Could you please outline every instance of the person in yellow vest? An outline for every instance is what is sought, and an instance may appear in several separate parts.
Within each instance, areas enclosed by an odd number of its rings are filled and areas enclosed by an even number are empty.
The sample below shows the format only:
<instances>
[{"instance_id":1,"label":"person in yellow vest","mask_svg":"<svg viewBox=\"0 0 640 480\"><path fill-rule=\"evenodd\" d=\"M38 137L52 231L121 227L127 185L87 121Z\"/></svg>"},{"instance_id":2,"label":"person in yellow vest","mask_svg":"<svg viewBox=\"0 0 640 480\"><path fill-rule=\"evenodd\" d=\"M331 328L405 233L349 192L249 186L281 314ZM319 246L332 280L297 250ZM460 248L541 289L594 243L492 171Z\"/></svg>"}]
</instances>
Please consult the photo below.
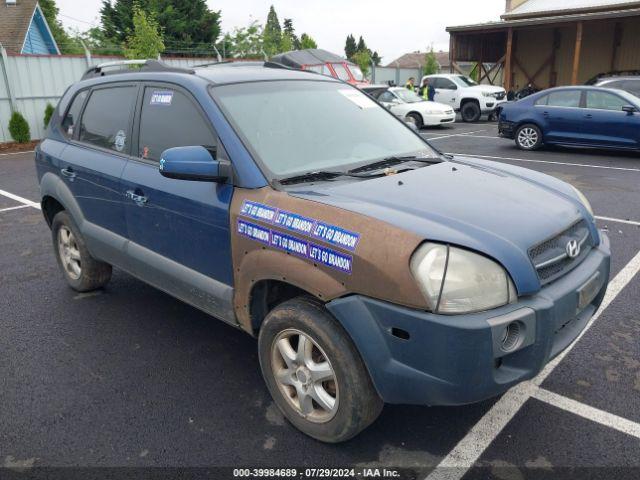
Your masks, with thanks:
<instances>
[{"instance_id":1,"label":"person in yellow vest","mask_svg":"<svg viewBox=\"0 0 640 480\"><path fill-rule=\"evenodd\" d=\"M407 81L404 87L413 92L415 92L415 79L414 77L410 77Z\"/></svg>"}]
</instances>

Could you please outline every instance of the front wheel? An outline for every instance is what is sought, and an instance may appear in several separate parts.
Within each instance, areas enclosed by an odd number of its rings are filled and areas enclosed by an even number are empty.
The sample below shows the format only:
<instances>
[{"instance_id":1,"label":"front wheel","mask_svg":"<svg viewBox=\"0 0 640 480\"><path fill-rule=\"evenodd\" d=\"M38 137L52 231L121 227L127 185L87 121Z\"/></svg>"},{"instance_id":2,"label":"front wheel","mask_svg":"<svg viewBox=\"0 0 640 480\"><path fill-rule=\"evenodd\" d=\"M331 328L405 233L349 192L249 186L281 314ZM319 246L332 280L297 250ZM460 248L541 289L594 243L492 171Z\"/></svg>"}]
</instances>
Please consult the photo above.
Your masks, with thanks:
<instances>
[{"instance_id":1,"label":"front wheel","mask_svg":"<svg viewBox=\"0 0 640 480\"><path fill-rule=\"evenodd\" d=\"M481 115L481 110L479 104L475 101L468 101L461 107L461 115L464 122L476 122L480 119Z\"/></svg>"},{"instance_id":2,"label":"front wheel","mask_svg":"<svg viewBox=\"0 0 640 480\"><path fill-rule=\"evenodd\" d=\"M405 121L409 122L414 124L418 130L422 128L424 125L423 119L421 115L417 113L410 113L405 117Z\"/></svg>"},{"instance_id":3,"label":"front wheel","mask_svg":"<svg viewBox=\"0 0 640 480\"><path fill-rule=\"evenodd\" d=\"M321 303L307 297L299 297L280 304L269 313L262 324L259 337L259 355L262 372L268 388L276 404L291 423L305 434L324 442L336 443L350 439L371 424L378 416L381 411L383 404L374 387L362 359L347 334Z\"/></svg>"},{"instance_id":4,"label":"front wheel","mask_svg":"<svg viewBox=\"0 0 640 480\"><path fill-rule=\"evenodd\" d=\"M517 129L515 137L515 142L518 148L522 150L535 150L540 148L542 144L542 134L539 128L533 124L525 124Z\"/></svg>"}]
</instances>

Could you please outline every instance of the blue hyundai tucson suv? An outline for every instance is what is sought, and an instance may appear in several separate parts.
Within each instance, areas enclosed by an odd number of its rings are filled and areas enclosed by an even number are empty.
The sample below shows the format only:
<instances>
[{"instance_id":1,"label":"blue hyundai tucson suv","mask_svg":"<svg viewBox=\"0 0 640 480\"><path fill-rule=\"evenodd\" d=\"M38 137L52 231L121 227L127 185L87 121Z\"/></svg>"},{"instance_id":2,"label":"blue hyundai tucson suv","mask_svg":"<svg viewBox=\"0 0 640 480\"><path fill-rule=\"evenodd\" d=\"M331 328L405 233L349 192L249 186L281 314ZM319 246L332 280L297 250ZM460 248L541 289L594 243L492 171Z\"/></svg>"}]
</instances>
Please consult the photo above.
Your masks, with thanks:
<instances>
[{"instance_id":1,"label":"blue hyundai tucson suv","mask_svg":"<svg viewBox=\"0 0 640 480\"><path fill-rule=\"evenodd\" d=\"M335 79L270 63L233 68L224 64L192 69L175 69L154 61L93 67L63 95L35 155L43 214L51 229L55 256L70 287L82 292L105 287L114 266L193 306L256 337L262 374L274 401L293 425L316 439L333 443L351 438L374 421L385 404L462 405L499 395L515 384L533 377L580 334L603 300L609 277L610 257L608 237L597 229L589 201L573 186L547 175L509 165L441 154L413 130L359 90Z\"/></svg>"}]
</instances>

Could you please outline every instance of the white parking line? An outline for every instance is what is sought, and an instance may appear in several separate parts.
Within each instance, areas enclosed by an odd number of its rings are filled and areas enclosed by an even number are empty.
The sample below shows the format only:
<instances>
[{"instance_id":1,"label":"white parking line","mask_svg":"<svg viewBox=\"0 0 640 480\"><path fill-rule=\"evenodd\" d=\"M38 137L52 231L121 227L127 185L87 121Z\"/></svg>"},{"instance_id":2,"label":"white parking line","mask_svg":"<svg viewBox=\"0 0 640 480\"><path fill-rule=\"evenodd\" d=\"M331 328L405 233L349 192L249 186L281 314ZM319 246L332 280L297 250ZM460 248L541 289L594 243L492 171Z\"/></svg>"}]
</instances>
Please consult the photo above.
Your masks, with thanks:
<instances>
[{"instance_id":1,"label":"white parking line","mask_svg":"<svg viewBox=\"0 0 640 480\"><path fill-rule=\"evenodd\" d=\"M14 200L27 206L33 207L34 208L41 209L41 205L37 203L3 190L0 190L0 195L2 195L6 197Z\"/></svg>"},{"instance_id":2,"label":"white parking line","mask_svg":"<svg viewBox=\"0 0 640 480\"><path fill-rule=\"evenodd\" d=\"M613 222L627 224L636 226L640 226L640 222L638 221L627 220L608 217L596 216L594 217L599 220Z\"/></svg>"},{"instance_id":3,"label":"white parking line","mask_svg":"<svg viewBox=\"0 0 640 480\"><path fill-rule=\"evenodd\" d=\"M29 150L31 151L14 152L6 153L0 153L0 156L7 156L23 154L28 153L34 153L34 150Z\"/></svg>"},{"instance_id":4,"label":"white parking line","mask_svg":"<svg viewBox=\"0 0 640 480\"><path fill-rule=\"evenodd\" d=\"M31 207L31 205L26 205L24 204L22 205L11 207L0 209L0 213L14 210Z\"/></svg>"},{"instance_id":5,"label":"white parking line","mask_svg":"<svg viewBox=\"0 0 640 480\"><path fill-rule=\"evenodd\" d=\"M463 133L444 135L440 136L431 138L425 138L428 140L437 140L445 138L455 137L464 136L469 136L476 133L481 133L487 131L485 130L479 130L477 131L467 132Z\"/></svg>"},{"instance_id":6,"label":"white parking line","mask_svg":"<svg viewBox=\"0 0 640 480\"><path fill-rule=\"evenodd\" d=\"M464 136L470 138L475 138L494 139L498 139L502 140L500 137L487 135L482 135L464 134L460 134L458 135L451 135L454 136ZM440 136L442 137L427 138L427 140L438 140L443 138L447 138L447 136Z\"/></svg>"},{"instance_id":7,"label":"white parking line","mask_svg":"<svg viewBox=\"0 0 640 480\"><path fill-rule=\"evenodd\" d=\"M550 362L546 366L533 380L521 383L507 391L471 429L467 434L449 453L429 475L425 480L460 480L475 463L486 449L495 439L507 424L523 406L528 399L535 395L540 385L560 362L568 354L601 314L640 270L640 251L616 276L609 285L601 306L578 336L563 352Z\"/></svg>"},{"instance_id":8,"label":"white parking line","mask_svg":"<svg viewBox=\"0 0 640 480\"><path fill-rule=\"evenodd\" d=\"M533 393L533 397L546 403L582 417L640 439L640 424L634 422L624 418L590 406L547 390L540 388Z\"/></svg>"},{"instance_id":9,"label":"white parking line","mask_svg":"<svg viewBox=\"0 0 640 480\"><path fill-rule=\"evenodd\" d=\"M486 155L470 154L447 152L447 154L457 156L473 158L474 157L490 159L494 159L512 161L539 163L573 166L580 167L626 171L631 171L640 172L640 168L610 167L611 166L594 165L565 162L561 162L546 160L529 159L509 157L492 156Z\"/></svg>"}]
</instances>

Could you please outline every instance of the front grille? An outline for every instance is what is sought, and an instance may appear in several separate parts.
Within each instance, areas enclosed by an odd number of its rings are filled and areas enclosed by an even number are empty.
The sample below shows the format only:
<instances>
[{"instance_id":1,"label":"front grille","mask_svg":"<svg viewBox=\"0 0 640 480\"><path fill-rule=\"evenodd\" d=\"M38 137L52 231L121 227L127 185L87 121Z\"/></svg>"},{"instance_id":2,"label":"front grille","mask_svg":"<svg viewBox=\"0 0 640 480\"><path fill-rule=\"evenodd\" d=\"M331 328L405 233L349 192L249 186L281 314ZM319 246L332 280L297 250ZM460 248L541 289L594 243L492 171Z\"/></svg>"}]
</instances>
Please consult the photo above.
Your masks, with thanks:
<instances>
[{"instance_id":1,"label":"front grille","mask_svg":"<svg viewBox=\"0 0 640 480\"><path fill-rule=\"evenodd\" d=\"M547 284L559 278L567 273L582 262L592 248L592 242L588 226L585 220L581 220L566 230L555 236L533 247L529 251L529 256L536 269L539 278L542 284ZM580 252L576 257L572 258L567 254L567 246L573 239L580 247Z\"/></svg>"}]
</instances>

